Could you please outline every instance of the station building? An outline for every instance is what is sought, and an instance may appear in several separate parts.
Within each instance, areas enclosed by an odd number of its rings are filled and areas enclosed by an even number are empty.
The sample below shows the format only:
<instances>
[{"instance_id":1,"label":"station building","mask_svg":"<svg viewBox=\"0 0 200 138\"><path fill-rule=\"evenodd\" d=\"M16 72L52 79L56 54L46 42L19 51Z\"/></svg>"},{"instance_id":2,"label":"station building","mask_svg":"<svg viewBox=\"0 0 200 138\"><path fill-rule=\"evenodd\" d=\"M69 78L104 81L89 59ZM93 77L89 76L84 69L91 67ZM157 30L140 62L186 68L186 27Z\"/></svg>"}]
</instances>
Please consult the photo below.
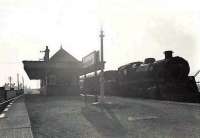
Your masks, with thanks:
<instances>
[{"instance_id":1,"label":"station building","mask_svg":"<svg viewBox=\"0 0 200 138\"><path fill-rule=\"evenodd\" d=\"M23 61L24 66L24 70L25 70L30 80L40 80L40 93L44 95L78 95L79 93L79 76L82 69L82 67L81 62L74 57L62 48L62 46L50 59L49 55L50 49L49 51L48 46L47 45L45 51L42 51L45 53L44 58L42 61Z\"/></svg>"}]
</instances>

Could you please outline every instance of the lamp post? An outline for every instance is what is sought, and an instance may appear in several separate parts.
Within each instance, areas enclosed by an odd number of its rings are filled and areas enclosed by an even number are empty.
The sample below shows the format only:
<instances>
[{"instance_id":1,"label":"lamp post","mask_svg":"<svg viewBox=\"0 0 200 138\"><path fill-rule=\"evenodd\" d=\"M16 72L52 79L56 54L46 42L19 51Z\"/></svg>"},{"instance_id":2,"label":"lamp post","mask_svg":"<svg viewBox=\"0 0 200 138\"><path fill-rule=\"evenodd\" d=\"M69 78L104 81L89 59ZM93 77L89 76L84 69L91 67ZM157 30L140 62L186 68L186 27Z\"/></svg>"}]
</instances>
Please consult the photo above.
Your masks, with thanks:
<instances>
[{"instance_id":1,"label":"lamp post","mask_svg":"<svg viewBox=\"0 0 200 138\"><path fill-rule=\"evenodd\" d=\"M104 33L102 29L101 28L100 35L100 44L101 58L101 67L100 82L100 101L98 102L103 103L104 103L104 62L103 53L104 55L103 50L103 43Z\"/></svg>"}]
</instances>

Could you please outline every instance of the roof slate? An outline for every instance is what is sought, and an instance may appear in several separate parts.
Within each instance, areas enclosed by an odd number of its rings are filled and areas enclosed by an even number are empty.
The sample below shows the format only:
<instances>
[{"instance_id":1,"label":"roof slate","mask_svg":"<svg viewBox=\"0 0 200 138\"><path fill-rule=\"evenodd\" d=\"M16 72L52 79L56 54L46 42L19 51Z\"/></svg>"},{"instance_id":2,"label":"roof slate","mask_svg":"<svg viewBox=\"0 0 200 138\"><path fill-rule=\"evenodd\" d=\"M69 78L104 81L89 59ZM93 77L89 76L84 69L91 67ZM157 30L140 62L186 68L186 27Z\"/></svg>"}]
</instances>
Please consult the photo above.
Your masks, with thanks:
<instances>
[{"instance_id":1,"label":"roof slate","mask_svg":"<svg viewBox=\"0 0 200 138\"><path fill-rule=\"evenodd\" d=\"M74 57L66 51L61 47L61 49L54 54L50 59L49 62L62 62L66 63L67 62L80 63L80 61L79 61Z\"/></svg>"}]
</instances>

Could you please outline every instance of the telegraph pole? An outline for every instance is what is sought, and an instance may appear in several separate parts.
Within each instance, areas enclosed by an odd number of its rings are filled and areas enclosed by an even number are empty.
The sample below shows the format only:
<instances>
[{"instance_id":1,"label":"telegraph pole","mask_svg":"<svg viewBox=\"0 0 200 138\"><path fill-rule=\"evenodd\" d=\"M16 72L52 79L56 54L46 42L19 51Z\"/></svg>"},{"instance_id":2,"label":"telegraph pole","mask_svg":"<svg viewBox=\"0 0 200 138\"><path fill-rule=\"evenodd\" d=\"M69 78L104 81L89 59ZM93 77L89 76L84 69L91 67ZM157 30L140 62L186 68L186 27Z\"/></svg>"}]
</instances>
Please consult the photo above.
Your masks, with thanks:
<instances>
[{"instance_id":1,"label":"telegraph pole","mask_svg":"<svg viewBox=\"0 0 200 138\"><path fill-rule=\"evenodd\" d=\"M24 77L22 75L22 85L24 91Z\"/></svg>"},{"instance_id":2,"label":"telegraph pole","mask_svg":"<svg viewBox=\"0 0 200 138\"><path fill-rule=\"evenodd\" d=\"M103 43L104 33L102 29L101 28L100 35L100 44L101 58L101 67L100 82L100 102L99 100L100 103L104 103L104 59L103 55L104 57L103 48Z\"/></svg>"},{"instance_id":3,"label":"telegraph pole","mask_svg":"<svg viewBox=\"0 0 200 138\"><path fill-rule=\"evenodd\" d=\"M10 89L11 91L11 86L12 78L10 75L9 80L10 85Z\"/></svg>"},{"instance_id":4,"label":"telegraph pole","mask_svg":"<svg viewBox=\"0 0 200 138\"><path fill-rule=\"evenodd\" d=\"M19 73L17 73L17 81L18 91L19 89Z\"/></svg>"}]
</instances>

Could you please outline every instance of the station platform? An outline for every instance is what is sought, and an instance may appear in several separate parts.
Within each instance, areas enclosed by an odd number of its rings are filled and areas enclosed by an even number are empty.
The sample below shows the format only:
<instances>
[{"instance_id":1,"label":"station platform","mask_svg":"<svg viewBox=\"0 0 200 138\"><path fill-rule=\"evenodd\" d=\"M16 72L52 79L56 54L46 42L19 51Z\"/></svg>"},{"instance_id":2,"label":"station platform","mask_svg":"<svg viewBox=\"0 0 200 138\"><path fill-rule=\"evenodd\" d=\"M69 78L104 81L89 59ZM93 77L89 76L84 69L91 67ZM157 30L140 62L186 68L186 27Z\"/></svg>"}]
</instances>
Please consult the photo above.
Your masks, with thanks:
<instances>
[{"instance_id":1,"label":"station platform","mask_svg":"<svg viewBox=\"0 0 200 138\"><path fill-rule=\"evenodd\" d=\"M33 135L36 138L200 138L200 104L184 103L174 102L143 99L139 99L115 97L105 97L106 104L101 105L92 103L96 101L94 97L88 97L86 102L82 96L75 97L71 96L50 96L30 95L26 95L25 101L31 122Z\"/></svg>"},{"instance_id":2,"label":"station platform","mask_svg":"<svg viewBox=\"0 0 200 138\"><path fill-rule=\"evenodd\" d=\"M32 129L31 131L31 126L28 114L25 103L24 102L24 96L22 96L20 97L9 104L0 115L0 137L3 138L33 138Z\"/></svg>"}]
</instances>

